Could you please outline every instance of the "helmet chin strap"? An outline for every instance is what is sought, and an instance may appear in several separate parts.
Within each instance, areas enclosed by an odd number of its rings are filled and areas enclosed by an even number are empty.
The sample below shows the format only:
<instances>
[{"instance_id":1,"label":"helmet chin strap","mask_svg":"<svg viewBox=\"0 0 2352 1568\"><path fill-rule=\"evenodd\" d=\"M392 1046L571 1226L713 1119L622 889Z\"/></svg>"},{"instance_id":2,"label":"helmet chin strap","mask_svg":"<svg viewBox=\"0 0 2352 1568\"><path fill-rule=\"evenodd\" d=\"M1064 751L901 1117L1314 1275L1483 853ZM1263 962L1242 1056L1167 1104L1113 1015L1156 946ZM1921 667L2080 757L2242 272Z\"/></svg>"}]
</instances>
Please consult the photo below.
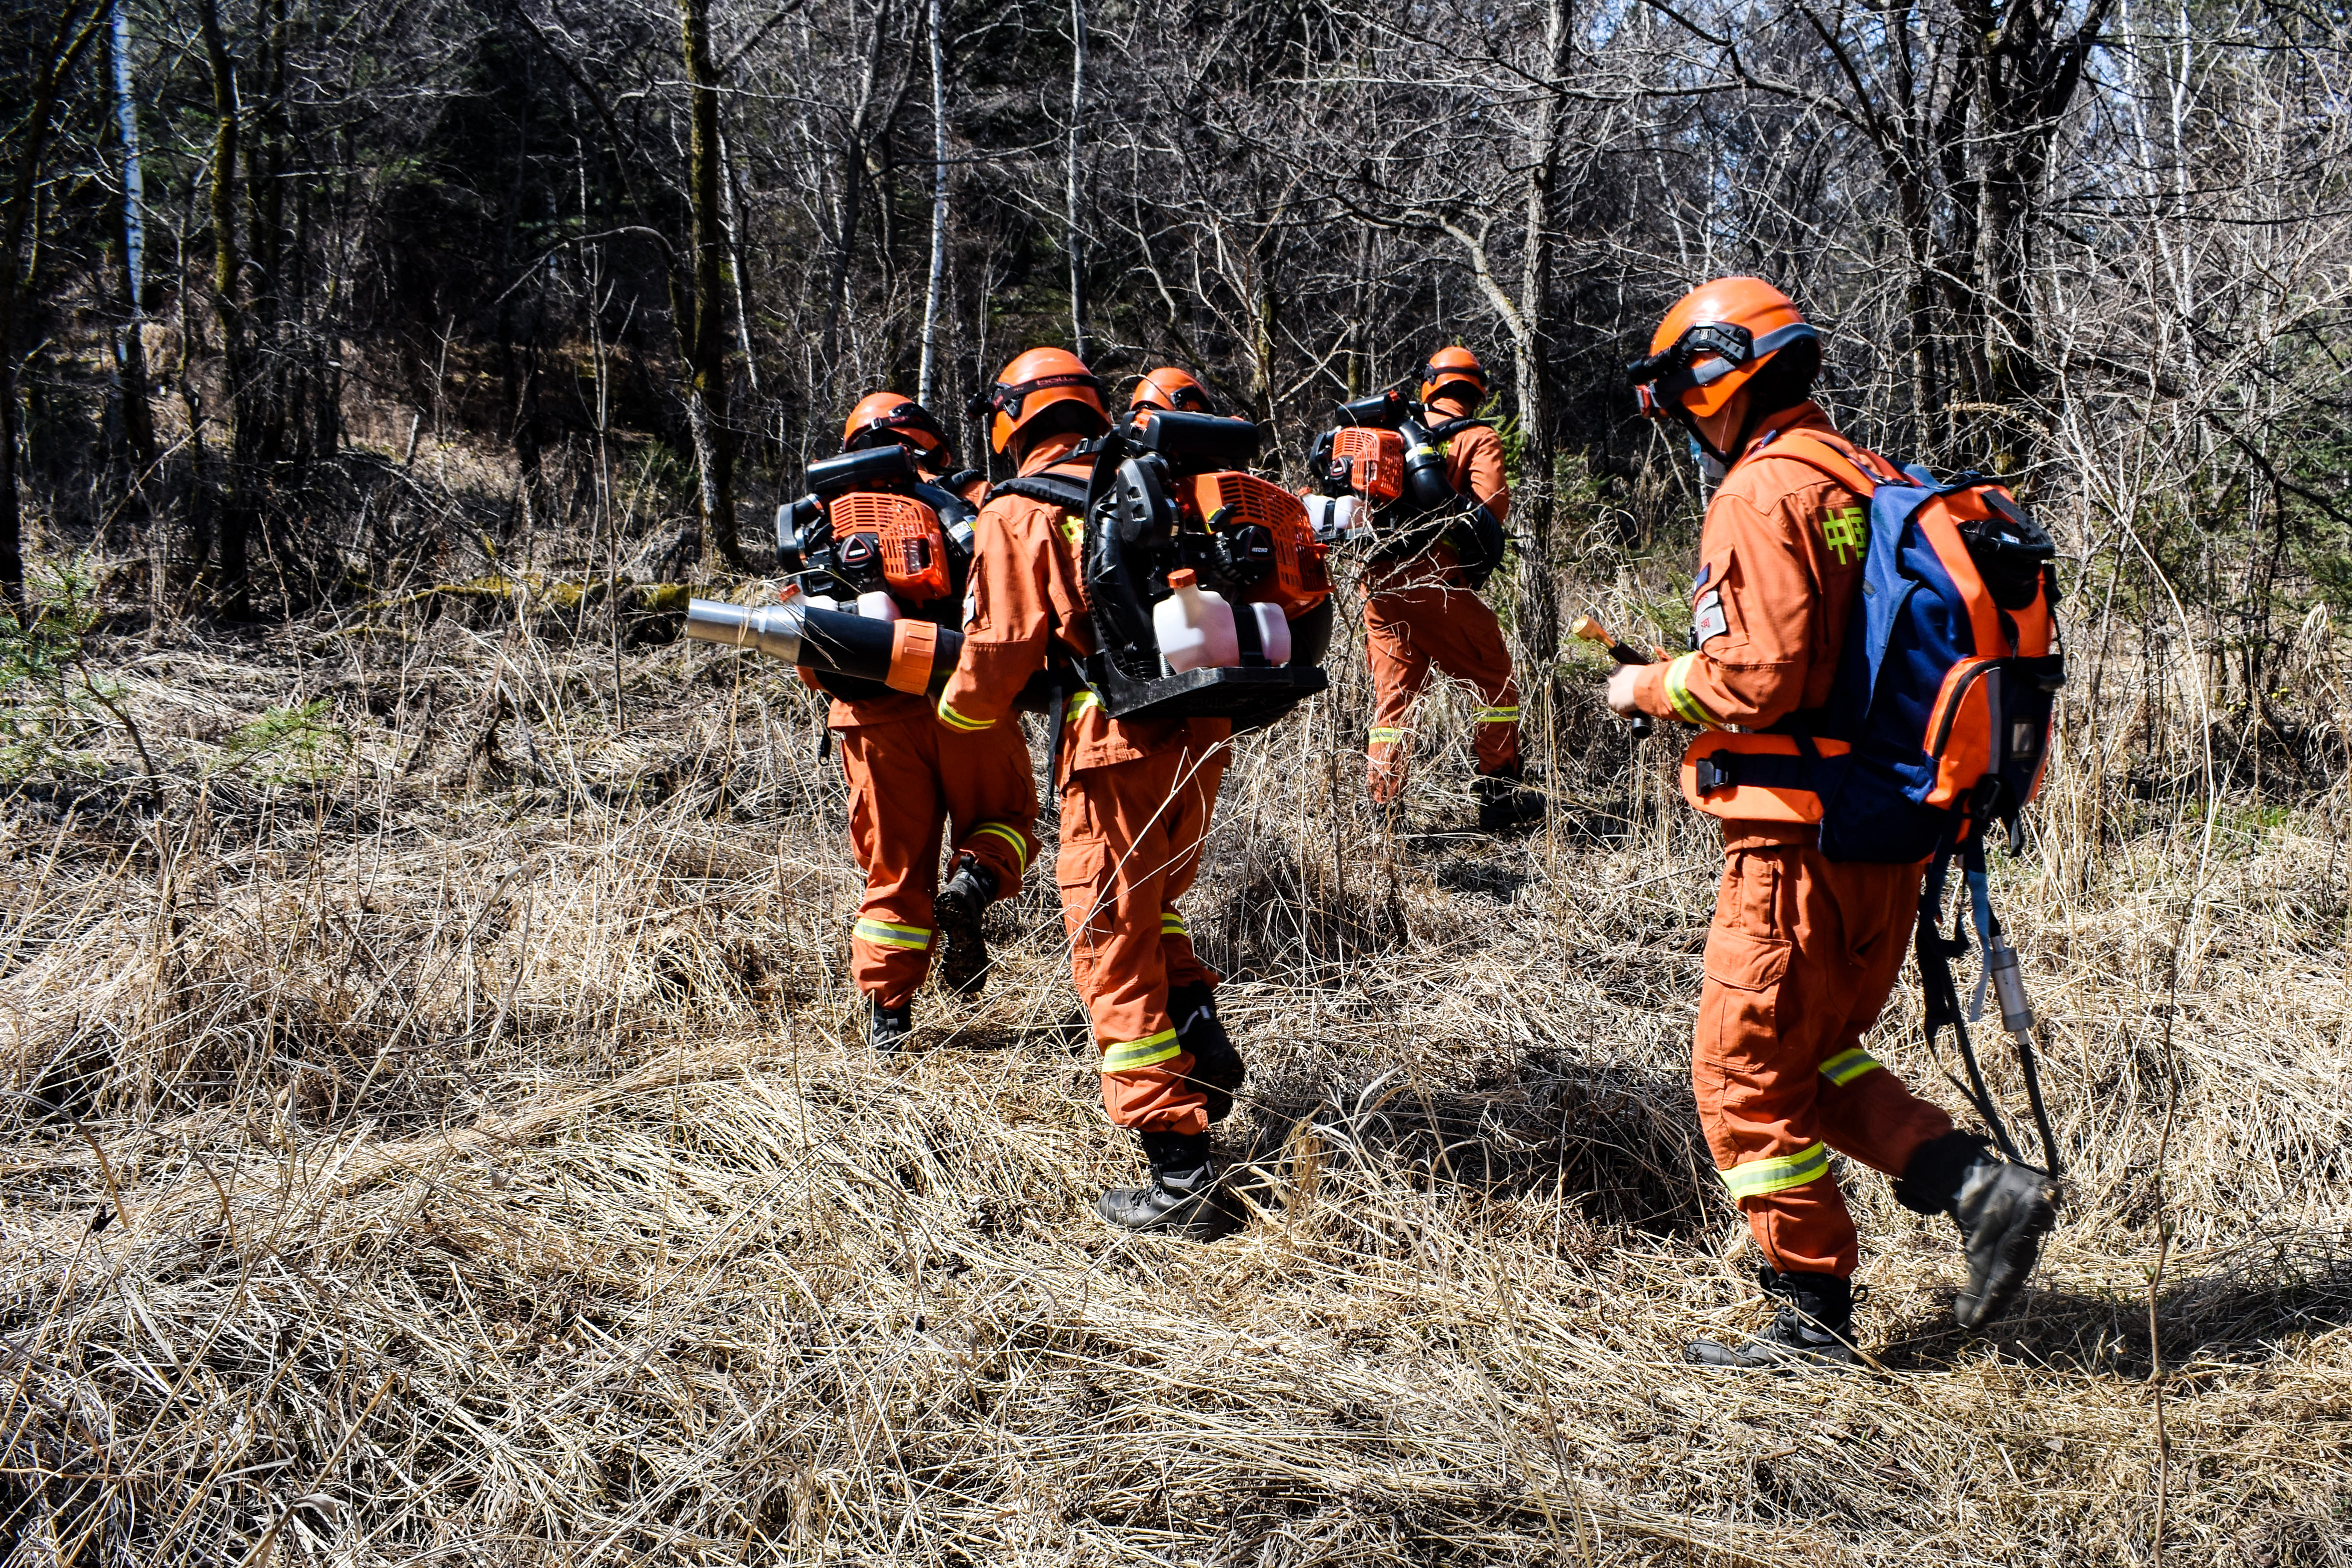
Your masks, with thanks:
<instances>
[{"instance_id":1,"label":"helmet chin strap","mask_svg":"<svg viewBox=\"0 0 2352 1568\"><path fill-rule=\"evenodd\" d=\"M1731 463L1730 455L1717 447L1706 438L1696 417L1678 403L1675 406L1675 418L1689 438L1695 452L1716 466L1718 478L1721 471L1727 470Z\"/></svg>"}]
</instances>

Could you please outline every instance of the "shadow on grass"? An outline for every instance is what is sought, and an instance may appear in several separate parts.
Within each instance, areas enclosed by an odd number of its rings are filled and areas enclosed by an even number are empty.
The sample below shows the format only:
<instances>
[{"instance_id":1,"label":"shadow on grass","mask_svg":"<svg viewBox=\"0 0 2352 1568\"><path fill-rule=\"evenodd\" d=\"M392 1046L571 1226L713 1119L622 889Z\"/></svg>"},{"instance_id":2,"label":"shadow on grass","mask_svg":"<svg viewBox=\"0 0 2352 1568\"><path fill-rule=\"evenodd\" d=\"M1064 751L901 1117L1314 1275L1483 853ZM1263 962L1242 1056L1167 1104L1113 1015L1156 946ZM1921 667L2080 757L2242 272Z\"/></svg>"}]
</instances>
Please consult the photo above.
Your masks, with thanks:
<instances>
[{"instance_id":1,"label":"shadow on grass","mask_svg":"<svg viewBox=\"0 0 2352 1568\"><path fill-rule=\"evenodd\" d=\"M2156 1300L2156 1326L2165 1368L2192 1373L2200 1364L2250 1364L2275 1359L2281 1341L2352 1325L2352 1250L2341 1237L2280 1232L2250 1241L2234 1251L2223 1268L2166 1286ZM2007 1356L2054 1370L2142 1380L2150 1373L2148 1304L2146 1296L2029 1289L2010 1316L1983 1333ZM1891 1327L1877 1358L1893 1371L1943 1371L1968 1355L1979 1336L1961 1331L1941 1313Z\"/></svg>"},{"instance_id":2,"label":"shadow on grass","mask_svg":"<svg viewBox=\"0 0 2352 1568\"><path fill-rule=\"evenodd\" d=\"M1711 1227L1712 1166L1691 1113L1687 1083L1679 1077L1614 1068L1588 1068L1538 1051L1470 1086L1424 1084L1392 1071L1359 1082L1274 1084L1251 1096L1244 1158L1257 1172L1257 1201L1280 1203L1279 1185L1298 1180L1302 1147L1321 1171L1347 1171L1483 1200L1562 1197L1589 1223L1665 1237L1697 1237Z\"/></svg>"}]
</instances>

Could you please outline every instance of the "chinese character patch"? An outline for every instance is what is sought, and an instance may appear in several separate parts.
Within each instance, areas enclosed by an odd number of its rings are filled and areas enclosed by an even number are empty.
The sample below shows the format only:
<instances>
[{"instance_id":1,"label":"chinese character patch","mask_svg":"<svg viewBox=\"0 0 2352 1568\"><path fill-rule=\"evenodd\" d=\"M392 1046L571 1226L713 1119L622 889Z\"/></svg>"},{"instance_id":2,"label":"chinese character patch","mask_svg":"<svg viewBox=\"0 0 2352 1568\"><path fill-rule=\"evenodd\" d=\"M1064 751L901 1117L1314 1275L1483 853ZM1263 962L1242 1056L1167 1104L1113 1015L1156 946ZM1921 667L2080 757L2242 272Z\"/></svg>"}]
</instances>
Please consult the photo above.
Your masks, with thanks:
<instances>
[{"instance_id":1,"label":"chinese character patch","mask_svg":"<svg viewBox=\"0 0 2352 1568\"><path fill-rule=\"evenodd\" d=\"M1867 513L1864 507L1855 506L1826 511L1822 517L1821 527L1825 544L1835 552L1839 565L1849 565L1862 559L1866 552L1868 543Z\"/></svg>"}]
</instances>

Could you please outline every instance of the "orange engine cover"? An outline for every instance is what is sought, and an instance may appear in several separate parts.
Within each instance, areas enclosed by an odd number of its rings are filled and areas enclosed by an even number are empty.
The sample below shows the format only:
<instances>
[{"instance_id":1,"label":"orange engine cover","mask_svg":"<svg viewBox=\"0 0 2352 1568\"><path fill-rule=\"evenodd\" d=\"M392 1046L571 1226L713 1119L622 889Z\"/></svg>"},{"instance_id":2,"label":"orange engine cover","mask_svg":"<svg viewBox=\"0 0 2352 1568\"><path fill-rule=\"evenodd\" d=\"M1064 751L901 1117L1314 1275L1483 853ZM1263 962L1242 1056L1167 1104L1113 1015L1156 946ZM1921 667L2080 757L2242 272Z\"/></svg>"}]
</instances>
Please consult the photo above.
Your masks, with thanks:
<instances>
[{"instance_id":1,"label":"orange engine cover","mask_svg":"<svg viewBox=\"0 0 2352 1568\"><path fill-rule=\"evenodd\" d=\"M909 497L880 492L855 491L835 498L829 512L836 540L861 533L875 535L886 581L891 593L909 605L919 607L945 597L952 591L946 539L936 512L929 506Z\"/></svg>"},{"instance_id":2,"label":"orange engine cover","mask_svg":"<svg viewBox=\"0 0 2352 1568\"><path fill-rule=\"evenodd\" d=\"M1248 593L1249 601L1276 604L1292 619L1320 605L1330 595L1324 546L1314 538L1303 503L1297 496L1265 479L1240 471L1219 471L1190 478L1191 500L1203 521L1217 529L1234 529L1253 525L1266 529L1274 543L1274 568Z\"/></svg>"},{"instance_id":3,"label":"orange engine cover","mask_svg":"<svg viewBox=\"0 0 2352 1568\"><path fill-rule=\"evenodd\" d=\"M1331 452L1335 464L1344 461L1349 465L1348 485L1377 504L1397 500L1403 492L1404 439L1399 431L1370 426L1346 426L1336 431Z\"/></svg>"}]
</instances>

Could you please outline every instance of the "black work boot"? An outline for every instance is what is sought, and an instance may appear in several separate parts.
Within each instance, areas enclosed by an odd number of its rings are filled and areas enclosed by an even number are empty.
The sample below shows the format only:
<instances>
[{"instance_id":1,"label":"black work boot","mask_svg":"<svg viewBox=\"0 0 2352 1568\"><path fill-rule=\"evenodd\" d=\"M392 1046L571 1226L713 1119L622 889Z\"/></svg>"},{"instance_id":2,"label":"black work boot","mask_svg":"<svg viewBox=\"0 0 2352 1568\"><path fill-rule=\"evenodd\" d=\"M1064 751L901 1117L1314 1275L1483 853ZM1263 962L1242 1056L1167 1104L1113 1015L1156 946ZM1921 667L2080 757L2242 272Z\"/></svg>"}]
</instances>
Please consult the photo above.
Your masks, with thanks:
<instances>
[{"instance_id":1,"label":"black work boot","mask_svg":"<svg viewBox=\"0 0 2352 1568\"><path fill-rule=\"evenodd\" d=\"M1180 1044L1192 1054L1195 1062L1189 1080L1206 1096L1208 1120L1213 1123L1223 1121L1232 1110L1234 1093L1244 1085L1246 1065L1227 1034L1215 1010L1213 988L1201 983L1170 988L1169 1005Z\"/></svg>"},{"instance_id":2,"label":"black work boot","mask_svg":"<svg viewBox=\"0 0 2352 1568\"><path fill-rule=\"evenodd\" d=\"M1783 1273L1765 1266L1759 1270L1759 1283L1767 1294L1780 1298L1784 1303L1769 1327L1744 1345L1730 1347L1710 1341L1697 1341L1685 1347L1685 1361L1701 1365L1756 1371L1791 1372L1809 1368L1858 1365L1861 1362L1852 1342L1853 1289L1849 1279L1829 1274Z\"/></svg>"},{"instance_id":3,"label":"black work boot","mask_svg":"<svg viewBox=\"0 0 2352 1568\"><path fill-rule=\"evenodd\" d=\"M868 1037L870 1046L877 1054L895 1054L903 1048L911 1034L911 1003L894 1007L884 1006L877 994L869 997L870 1008Z\"/></svg>"},{"instance_id":4,"label":"black work boot","mask_svg":"<svg viewBox=\"0 0 2352 1568\"><path fill-rule=\"evenodd\" d=\"M1949 1213L1958 1226L1969 1268L1969 1283L1955 1298L1954 1317L1962 1328L1976 1329L2001 1315L2013 1301L2038 1260L2041 1238L2054 1224L2058 1194L2043 1172L2001 1160L1982 1135L1955 1131L1920 1146L1894 1186L1897 1199L1916 1213Z\"/></svg>"},{"instance_id":5,"label":"black work boot","mask_svg":"<svg viewBox=\"0 0 2352 1568\"><path fill-rule=\"evenodd\" d=\"M1188 1134L1147 1130L1139 1134L1151 1171L1148 1185L1109 1189L1097 1200L1097 1214L1110 1225L1132 1231L1162 1234L1177 1239L1206 1241L1217 1239L1236 1227L1236 1217L1220 1204L1220 1185L1210 1154L1210 1138L1206 1132Z\"/></svg>"},{"instance_id":6,"label":"black work boot","mask_svg":"<svg viewBox=\"0 0 2352 1568\"><path fill-rule=\"evenodd\" d=\"M938 962L940 985L953 994L975 996L984 989L991 964L982 930L982 916L987 906L996 899L999 889L995 876L968 855L960 857L957 869L935 897L934 914L944 942Z\"/></svg>"},{"instance_id":7,"label":"black work boot","mask_svg":"<svg viewBox=\"0 0 2352 1568\"><path fill-rule=\"evenodd\" d=\"M1545 806L1543 795L1524 786L1522 764L1515 763L1496 773L1478 774L1472 784L1479 805L1478 826L1482 832L1500 834L1543 819Z\"/></svg>"}]
</instances>

